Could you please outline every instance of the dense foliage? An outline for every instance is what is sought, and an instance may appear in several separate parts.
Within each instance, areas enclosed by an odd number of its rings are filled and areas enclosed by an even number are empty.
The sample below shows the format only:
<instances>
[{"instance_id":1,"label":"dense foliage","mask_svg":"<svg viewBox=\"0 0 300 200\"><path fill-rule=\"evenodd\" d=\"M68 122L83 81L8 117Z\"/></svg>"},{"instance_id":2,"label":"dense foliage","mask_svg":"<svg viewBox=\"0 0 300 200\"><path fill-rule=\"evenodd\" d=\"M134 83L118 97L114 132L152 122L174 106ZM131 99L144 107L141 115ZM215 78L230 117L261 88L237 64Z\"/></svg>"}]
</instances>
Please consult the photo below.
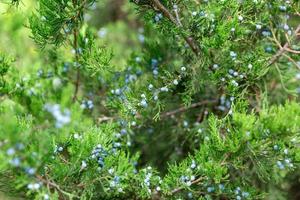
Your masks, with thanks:
<instances>
[{"instance_id":1,"label":"dense foliage","mask_svg":"<svg viewBox=\"0 0 300 200\"><path fill-rule=\"evenodd\" d=\"M287 1L277 0L135 0L127 2L123 0L1 0L0 7L0 186L5 198L40 199L257 199L298 199L300 183L300 101L300 2L296 0Z\"/></svg>"}]
</instances>

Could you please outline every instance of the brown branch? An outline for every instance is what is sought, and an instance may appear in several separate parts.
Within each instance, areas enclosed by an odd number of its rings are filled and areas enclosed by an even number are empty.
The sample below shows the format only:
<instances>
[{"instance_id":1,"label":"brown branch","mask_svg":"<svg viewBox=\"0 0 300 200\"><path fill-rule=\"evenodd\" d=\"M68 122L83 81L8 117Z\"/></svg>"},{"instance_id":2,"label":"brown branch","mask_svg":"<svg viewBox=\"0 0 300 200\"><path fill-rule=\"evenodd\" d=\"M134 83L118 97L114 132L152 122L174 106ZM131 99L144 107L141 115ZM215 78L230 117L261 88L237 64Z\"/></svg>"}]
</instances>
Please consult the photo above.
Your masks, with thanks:
<instances>
[{"instance_id":1,"label":"brown branch","mask_svg":"<svg viewBox=\"0 0 300 200\"><path fill-rule=\"evenodd\" d=\"M281 45L278 45L280 49L270 60L267 66L273 65L286 51L290 51L288 50L290 45L289 42L286 42L282 48ZM294 36L296 36L297 37L300 31L300 26L299 24L296 30L295 29Z\"/></svg>"},{"instance_id":2,"label":"brown branch","mask_svg":"<svg viewBox=\"0 0 300 200\"><path fill-rule=\"evenodd\" d=\"M75 50L75 56L76 66L78 67L76 76L75 89L73 97L73 101L74 103L77 98L78 90L79 90L80 80L80 73L79 66L76 65L79 65L78 60L79 62L78 51L77 40L78 36L78 32L76 28L75 29L73 35L74 39L73 46Z\"/></svg>"},{"instance_id":3,"label":"brown branch","mask_svg":"<svg viewBox=\"0 0 300 200\"><path fill-rule=\"evenodd\" d=\"M79 65L78 44L78 27L75 27L73 33L74 40L73 43L73 47L75 50L75 57L76 65ZM76 73L75 90L73 96L73 102L75 102L76 101L79 88L80 84L80 71L79 67L81 66L77 66L78 68ZM80 16L81 12L84 7L86 3L86 0L84 0L82 4L78 7L78 11L76 17L76 18ZM76 7L77 7L76 4L77 1L75 0L73 0L73 6Z\"/></svg>"},{"instance_id":4,"label":"brown branch","mask_svg":"<svg viewBox=\"0 0 300 200\"><path fill-rule=\"evenodd\" d=\"M174 14L175 12L176 19L180 26L183 26L180 20L179 13L178 14L178 9L174 9Z\"/></svg>"},{"instance_id":5,"label":"brown branch","mask_svg":"<svg viewBox=\"0 0 300 200\"><path fill-rule=\"evenodd\" d=\"M63 157L65 156L60 155L62 156L59 156L62 161L66 164L70 164L70 162Z\"/></svg>"},{"instance_id":6,"label":"brown branch","mask_svg":"<svg viewBox=\"0 0 300 200\"><path fill-rule=\"evenodd\" d=\"M166 17L179 28L183 28L183 26L180 21L176 19L162 3L158 0L151 0L151 1L156 8L162 12L162 14ZM182 33L184 39L190 47L196 56L200 55L199 54L199 49L193 37L189 36L190 37L186 36Z\"/></svg>"},{"instance_id":7,"label":"brown branch","mask_svg":"<svg viewBox=\"0 0 300 200\"><path fill-rule=\"evenodd\" d=\"M210 104L214 104L218 102L218 100L205 100L203 101L191 104L189 107L181 107L175 110L170 111L162 114L161 115L162 118L167 117L174 115L178 113L187 111L189 109L198 107L204 105Z\"/></svg>"},{"instance_id":8,"label":"brown branch","mask_svg":"<svg viewBox=\"0 0 300 200\"><path fill-rule=\"evenodd\" d=\"M183 187L180 187L176 188L173 190L171 192L172 195L183 190L185 188ZM192 185L196 184L202 181L203 179L203 177L201 177L191 182Z\"/></svg>"},{"instance_id":9,"label":"brown branch","mask_svg":"<svg viewBox=\"0 0 300 200\"><path fill-rule=\"evenodd\" d=\"M284 52L283 56L284 56L291 62L300 70L300 65L292 58L286 54Z\"/></svg>"},{"instance_id":10,"label":"brown branch","mask_svg":"<svg viewBox=\"0 0 300 200\"><path fill-rule=\"evenodd\" d=\"M180 26L180 25L176 19L167 9L159 0L151 0L154 6L163 13L163 15L169 19L171 21L178 26Z\"/></svg>"},{"instance_id":11,"label":"brown branch","mask_svg":"<svg viewBox=\"0 0 300 200\"><path fill-rule=\"evenodd\" d=\"M286 52L287 51L294 54L300 54L300 51L295 50L288 48L286 48Z\"/></svg>"},{"instance_id":12,"label":"brown branch","mask_svg":"<svg viewBox=\"0 0 300 200\"><path fill-rule=\"evenodd\" d=\"M53 182L47 179L47 178L45 179L41 176L40 175L36 175L36 178L40 181L48 186L52 187L52 188L57 190L57 191L63 195L70 197L75 197L79 198L79 197L73 194L67 192L61 189L60 186Z\"/></svg>"},{"instance_id":13,"label":"brown branch","mask_svg":"<svg viewBox=\"0 0 300 200\"><path fill-rule=\"evenodd\" d=\"M103 116L97 119L98 123L104 123L102 122L112 121L116 119L115 117Z\"/></svg>"}]
</instances>

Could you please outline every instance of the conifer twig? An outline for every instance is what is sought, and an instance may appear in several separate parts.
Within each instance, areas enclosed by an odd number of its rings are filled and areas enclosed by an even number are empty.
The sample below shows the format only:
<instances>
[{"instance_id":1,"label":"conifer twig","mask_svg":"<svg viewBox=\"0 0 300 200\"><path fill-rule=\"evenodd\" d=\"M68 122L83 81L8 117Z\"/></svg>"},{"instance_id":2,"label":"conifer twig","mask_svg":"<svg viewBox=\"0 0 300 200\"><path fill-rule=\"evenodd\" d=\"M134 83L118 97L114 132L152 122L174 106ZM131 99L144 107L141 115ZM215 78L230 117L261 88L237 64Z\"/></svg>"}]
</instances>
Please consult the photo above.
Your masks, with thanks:
<instances>
[{"instance_id":1,"label":"conifer twig","mask_svg":"<svg viewBox=\"0 0 300 200\"><path fill-rule=\"evenodd\" d=\"M76 76L75 89L73 97L73 101L74 103L77 98L78 90L79 90L80 78L80 71L81 70L77 69ZM78 51L77 42L78 34L77 29L75 29L73 34L74 38L74 41L73 46L75 50L75 57L76 65L78 65L78 60L79 60L78 55ZM80 66L76 66L78 67Z\"/></svg>"},{"instance_id":2,"label":"conifer twig","mask_svg":"<svg viewBox=\"0 0 300 200\"><path fill-rule=\"evenodd\" d=\"M179 192L185 188L183 187L179 187L174 189L171 191L171 194L175 194L175 193ZM202 181L203 179L203 177L201 177L191 182L191 186L192 185L196 184Z\"/></svg>"},{"instance_id":3,"label":"conifer twig","mask_svg":"<svg viewBox=\"0 0 300 200\"><path fill-rule=\"evenodd\" d=\"M283 45L285 46L278 45L280 49L270 60L268 64L268 66L273 65L287 50L288 52L290 48L289 47L290 45L288 41ZM295 31L293 37L295 37L296 36L297 38L300 31L300 26L299 24Z\"/></svg>"},{"instance_id":4,"label":"conifer twig","mask_svg":"<svg viewBox=\"0 0 300 200\"><path fill-rule=\"evenodd\" d=\"M60 186L53 182L47 179L48 178L44 179L42 176L38 175L35 177L40 181L48 186L52 187L52 188L57 190L60 193L66 196L71 197L77 197L76 195L69 193L61 189Z\"/></svg>"},{"instance_id":5,"label":"conifer twig","mask_svg":"<svg viewBox=\"0 0 300 200\"><path fill-rule=\"evenodd\" d=\"M300 54L300 51L295 50L288 48L286 48L286 51L294 54Z\"/></svg>"},{"instance_id":6,"label":"conifer twig","mask_svg":"<svg viewBox=\"0 0 300 200\"><path fill-rule=\"evenodd\" d=\"M291 57L284 53L283 56L284 56L291 62L300 70L300 65Z\"/></svg>"},{"instance_id":7,"label":"conifer twig","mask_svg":"<svg viewBox=\"0 0 300 200\"><path fill-rule=\"evenodd\" d=\"M74 41L73 42L73 47L75 50L75 57L76 65L78 65L79 58L78 51L78 27L75 27L75 28L73 32ZM73 97L73 101L74 103L77 98L78 90L79 90L80 80L80 73L79 66L77 66L78 68L76 74L75 89ZM86 0L84 0L82 4L78 7L78 11L76 15L74 21L77 18L79 18L81 11L81 9L83 9L86 3ZM76 7L76 0L73 0L73 6Z\"/></svg>"},{"instance_id":8,"label":"conifer twig","mask_svg":"<svg viewBox=\"0 0 300 200\"><path fill-rule=\"evenodd\" d=\"M162 114L161 116L162 118L164 117L168 117L174 115L178 113L187 111L189 109L198 107L204 105L209 104L213 104L218 102L219 101L214 99L212 100L206 100L191 104L189 107L181 107L177 109L170 111L167 112Z\"/></svg>"},{"instance_id":9,"label":"conifer twig","mask_svg":"<svg viewBox=\"0 0 300 200\"><path fill-rule=\"evenodd\" d=\"M180 21L176 19L166 7L158 0L151 0L152 4L161 12L162 12L165 17L166 17L179 28L183 28L183 26ZM199 52L199 49L196 43L195 42L194 38L190 36L189 37L185 36L182 34L184 39L186 42L190 47L196 56L198 56Z\"/></svg>"},{"instance_id":10,"label":"conifer twig","mask_svg":"<svg viewBox=\"0 0 300 200\"><path fill-rule=\"evenodd\" d=\"M224 155L224 157L221 163L220 164L221 166L226 164L226 161L230 155L231 154L227 153ZM176 188L171 191L171 194L174 194L183 190L185 188L183 187L180 187ZM204 178L205 177L200 177L195 180L191 182L191 185L197 184L197 183L201 182Z\"/></svg>"}]
</instances>

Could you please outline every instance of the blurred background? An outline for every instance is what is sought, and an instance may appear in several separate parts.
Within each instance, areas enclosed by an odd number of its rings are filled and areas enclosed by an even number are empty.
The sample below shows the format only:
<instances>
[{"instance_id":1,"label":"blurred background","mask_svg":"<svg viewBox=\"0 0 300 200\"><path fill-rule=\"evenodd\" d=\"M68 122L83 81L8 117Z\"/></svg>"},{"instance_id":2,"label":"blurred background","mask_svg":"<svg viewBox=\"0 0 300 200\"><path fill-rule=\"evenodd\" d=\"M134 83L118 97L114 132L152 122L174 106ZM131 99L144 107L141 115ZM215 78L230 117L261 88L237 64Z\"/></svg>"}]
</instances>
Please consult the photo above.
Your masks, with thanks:
<instances>
[{"instance_id":1,"label":"blurred background","mask_svg":"<svg viewBox=\"0 0 300 200\"><path fill-rule=\"evenodd\" d=\"M101 44L112 50L113 54L112 65L119 70L124 69L129 56L135 51L140 50L144 40L143 30L143 26L134 13L134 7L125 0L102 0L93 5L84 17L86 22L90 24L96 34L102 40L98 40ZM43 67L44 59L38 47L31 38L31 31L28 27L29 22L28 19L34 11L36 1L28 0L22 0L17 8L9 5L10 0L0 0L0 52L15 58L15 65L20 74L30 74L30 72L34 72ZM13 199L0 192L0 199L7 200ZM2 186L6 183L0 183Z\"/></svg>"},{"instance_id":2,"label":"blurred background","mask_svg":"<svg viewBox=\"0 0 300 200\"><path fill-rule=\"evenodd\" d=\"M144 32L144 24L135 11L135 7L126 0L102 0L93 5L84 17L86 22L90 24L96 34L101 40L96 41L105 46L113 51L112 66L116 69L124 69L129 59L134 53L142 50L143 44L145 39ZM0 5L0 52L9 55L15 59L15 65L21 74L26 74L35 71L42 67L45 58L39 51L39 49L31 38L31 33L28 27L28 19L34 10L36 2L31 0L23 0L18 7L11 7L5 3L6 0L0 0L1 4ZM292 178L296 185L290 188L296 199L300 199L299 176L293 177ZM275 193L268 199L278 199L279 194ZM0 199L10 199L7 197L0 193ZM297 24L299 19L291 20L291 23ZM283 183L282 187L289 187ZM278 187L273 190L279 192ZM158 166L163 164L161 163L155 163Z\"/></svg>"},{"instance_id":3,"label":"blurred background","mask_svg":"<svg viewBox=\"0 0 300 200\"><path fill-rule=\"evenodd\" d=\"M114 56L112 61L113 65L120 67L125 66L127 58L130 56L133 51L139 50L144 40L142 24L134 13L134 9L131 4L124 0L103 0L94 4L89 11L84 17L86 22L91 25L96 31L101 43L111 49L112 49ZM11 7L5 2L9 0L1 0L0 9L0 51L17 58L16 60L21 71L31 70L33 65L38 65L43 58L39 57L38 52L38 48L30 37L31 36L30 29L27 27L28 23L28 18L34 10L35 5L35 1L27 0L22 0L18 7ZM17 59L21 57L23 59Z\"/></svg>"}]
</instances>

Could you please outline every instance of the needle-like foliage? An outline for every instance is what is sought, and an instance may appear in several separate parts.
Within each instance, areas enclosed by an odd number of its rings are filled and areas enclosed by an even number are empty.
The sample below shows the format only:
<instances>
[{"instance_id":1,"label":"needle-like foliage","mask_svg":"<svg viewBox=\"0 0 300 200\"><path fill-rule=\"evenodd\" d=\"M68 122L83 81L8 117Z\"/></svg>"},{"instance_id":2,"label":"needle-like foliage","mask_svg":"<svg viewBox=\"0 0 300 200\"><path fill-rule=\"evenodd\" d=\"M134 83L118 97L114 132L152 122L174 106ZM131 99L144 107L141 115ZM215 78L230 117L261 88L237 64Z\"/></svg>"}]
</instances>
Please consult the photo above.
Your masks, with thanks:
<instances>
[{"instance_id":1,"label":"needle-like foliage","mask_svg":"<svg viewBox=\"0 0 300 200\"><path fill-rule=\"evenodd\" d=\"M10 196L27 199L192 199L297 199L300 173L300 106L299 101L300 81L300 1L264 0L133 0L128 2L121 0L38 0L34 2L24 0L3 2L4 14L0 18L0 56L0 187L6 198Z\"/></svg>"}]
</instances>

